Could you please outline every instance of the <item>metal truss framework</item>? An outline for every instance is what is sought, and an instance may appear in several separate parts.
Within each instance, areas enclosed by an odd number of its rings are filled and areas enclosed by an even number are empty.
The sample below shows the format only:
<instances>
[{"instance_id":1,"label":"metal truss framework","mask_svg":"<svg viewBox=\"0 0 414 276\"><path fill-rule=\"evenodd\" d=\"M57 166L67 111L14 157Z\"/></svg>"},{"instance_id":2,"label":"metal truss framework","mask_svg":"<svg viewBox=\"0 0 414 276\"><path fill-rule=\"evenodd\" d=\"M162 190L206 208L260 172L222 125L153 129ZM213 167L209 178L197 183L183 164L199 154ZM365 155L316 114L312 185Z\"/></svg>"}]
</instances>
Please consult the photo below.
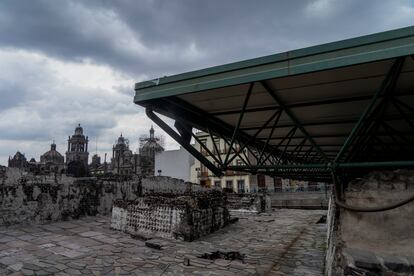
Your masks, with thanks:
<instances>
[{"instance_id":1,"label":"metal truss framework","mask_svg":"<svg viewBox=\"0 0 414 276\"><path fill-rule=\"evenodd\" d=\"M395 88L405 61L413 56L397 58L388 71L379 88L372 97L364 96L342 98L316 101L293 105L286 105L268 81L250 82L240 110L229 111L218 113L208 113L176 97L157 99L157 105L147 105L146 114L167 133L217 176L222 176L224 171L229 170L307 180L331 182L332 173L345 178L355 177L369 170L388 168L414 167L414 143L412 138L414 134L414 108L399 98L405 95L414 95L414 91L410 93L395 93ZM311 136L305 128L310 125L329 125L329 121L307 124L300 121L291 109L298 106L323 105L346 102L358 102L370 100L358 120L345 120L334 123L354 124L351 132L332 135ZM274 101L274 106L258 109L248 108L253 89L257 85L261 85ZM229 149L224 157L214 154L193 132L193 128L205 131L213 141L214 152L218 152L218 145L214 142L219 138L224 140ZM244 117L249 113L265 110L273 112L260 127L248 128L241 128ZM344 144L330 145L317 144L314 139L324 137L346 137ZM233 126L226 123L214 115L238 114L237 124ZM176 131L167 124L154 111L176 119ZM198 142L210 158L201 153L190 144L191 136ZM395 121L404 123L407 130L401 131L392 126ZM288 129L287 134L275 137L275 131L280 128ZM282 116L288 117L292 124L279 123ZM340 146L340 150L321 149L325 146ZM235 158L242 161L243 165L233 165ZM265 130L269 133L265 136L258 137ZM387 114L390 109L397 112L392 115ZM253 135L247 132L254 131ZM273 140L279 141L276 145Z\"/></svg>"}]
</instances>

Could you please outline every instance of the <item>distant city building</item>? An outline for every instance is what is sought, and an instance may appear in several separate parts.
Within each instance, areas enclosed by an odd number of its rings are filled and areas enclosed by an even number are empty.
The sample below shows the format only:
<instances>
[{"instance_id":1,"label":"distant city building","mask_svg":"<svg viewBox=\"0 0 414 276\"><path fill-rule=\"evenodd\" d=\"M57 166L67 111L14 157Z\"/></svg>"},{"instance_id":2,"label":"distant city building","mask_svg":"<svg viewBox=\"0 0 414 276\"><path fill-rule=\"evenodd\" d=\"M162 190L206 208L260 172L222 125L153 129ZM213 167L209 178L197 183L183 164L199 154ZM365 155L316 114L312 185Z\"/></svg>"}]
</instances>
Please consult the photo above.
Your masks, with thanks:
<instances>
[{"instance_id":1,"label":"distant city building","mask_svg":"<svg viewBox=\"0 0 414 276\"><path fill-rule=\"evenodd\" d=\"M140 148L138 149L138 153L133 153L129 146L129 140L127 139L121 134L118 138L112 149L112 155L110 164L106 162L106 153L104 163L101 163L100 157L96 154L92 157L92 161L89 167L89 172L93 175L107 174L122 175L129 175L154 176L155 154L164 151L163 147L159 143L160 139L155 137L153 127L150 128L150 137L140 137Z\"/></svg>"},{"instance_id":2,"label":"distant city building","mask_svg":"<svg viewBox=\"0 0 414 276\"><path fill-rule=\"evenodd\" d=\"M92 157L92 161L90 165L91 166L93 167L97 167L101 165L101 158L98 154L94 154Z\"/></svg>"},{"instance_id":3,"label":"distant city building","mask_svg":"<svg viewBox=\"0 0 414 276\"><path fill-rule=\"evenodd\" d=\"M8 166L23 169L34 174L61 173L76 177L82 177L90 175L102 175L106 174L125 175L131 175L133 174L145 176L155 176L155 154L163 152L164 148L160 145L161 139L156 137L155 138L153 126L150 130L150 137L140 137L140 146L138 152L134 154L130 149L128 140L121 134L117 141L113 146L112 158L110 163L106 163L106 153L104 163L101 162L101 158L97 153L92 156L92 161L88 165L88 159L89 155L88 148L88 137L84 135L82 127L78 124L73 135L68 137L68 145L66 155L66 161L63 155L58 152L54 142L50 145L50 150L40 156L40 161L38 162L32 157L28 163L25 156L21 152L17 151L13 158L9 156ZM178 175L173 177L181 178ZM184 173L188 175L188 170ZM172 156L167 158L174 159ZM169 170L165 169L166 173ZM186 180L190 179L187 176Z\"/></svg>"},{"instance_id":4,"label":"distant city building","mask_svg":"<svg viewBox=\"0 0 414 276\"><path fill-rule=\"evenodd\" d=\"M68 148L66 154L66 160L67 174L72 175L77 177L84 176L88 175L88 155L89 157L88 148L88 137L83 135L83 129L79 124L76 128L74 133L71 138L69 135L68 142Z\"/></svg>"},{"instance_id":5,"label":"distant city building","mask_svg":"<svg viewBox=\"0 0 414 276\"><path fill-rule=\"evenodd\" d=\"M96 176L105 174L111 171L110 166L111 165L106 162L106 152L105 154L105 158L103 163L101 163L101 157L98 156L98 154L94 154L92 157L92 161L90 165L89 166L89 170L90 174Z\"/></svg>"},{"instance_id":6,"label":"distant city building","mask_svg":"<svg viewBox=\"0 0 414 276\"><path fill-rule=\"evenodd\" d=\"M43 154L40 158L40 165L41 171L48 172L62 173L64 172L65 164L63 155L60 154L56 149L56 144L53 142L51 146L50 150ZM29 163L34 164L36 164L36 161L32 158Z\"/></svg>"},{"instance_id":7,"label":"distant city building","mask_svg":"<svg viewBox=\"0 0 414 276\"><path fill-rule=\"evenodd\" d=\"M129 143L128 139L125 139L121 134L117 141L117 143L113 146L111 162L111 168L113 174L126 175L137 174L139 171L139 166L138 155L132 153L132 152L129 148Z\"/></svg>"},{"instance_id":8,"label":"distant city building","mask_svg":"<svg viewBox=\"0 0 414 276\"><path fill-rule=\"evenodd\" d=\"M27 159L26 158L24 154L23 154L19 151L18 150L12 159L9 155L8 163L8 167L18 168L23 169L27 169L28 165Z\"/></svg>"},{"instance_id":9,"label":"distant city building","mask_svg":"<svg viewBox=\"0 0 414 276\"><path fill-rule=\"evenodd\" d=\"M176 150L160 151L155 154L155 174L158 175L167 176L187 181L191 181L191 173L190 175L191 168L194 164L194 158L188 151L183 148Z\"/></svg>"},{"instance_id":10,"label":"distant city building","mask_svg":"<svg viewBox=\"0 0 414 276\"><path fill-rule=\"evenodd\" d=\"M150 133L150 137L148 138L144 138L139 142L143 143L143 145L139 150L140 165L141 169L141 174L144 176L154 176L155 174L154 170L155 160L155 154L164 151L164 149L159 143L160 139L155 137L153 128L151 125Z\"/></svg>"},{"instance_id":11,"label":"distant city building","mask_svg":"<svg viewBox=\"0 0 414 276\"><path fill-rule=\"evenodd\" d=\"M38 162L36 162L35 158L31 158L29 162L28 163L28 171L32 173L36 173L36 174L40 172L40 166Z\"/></svg>"}]
</instances>

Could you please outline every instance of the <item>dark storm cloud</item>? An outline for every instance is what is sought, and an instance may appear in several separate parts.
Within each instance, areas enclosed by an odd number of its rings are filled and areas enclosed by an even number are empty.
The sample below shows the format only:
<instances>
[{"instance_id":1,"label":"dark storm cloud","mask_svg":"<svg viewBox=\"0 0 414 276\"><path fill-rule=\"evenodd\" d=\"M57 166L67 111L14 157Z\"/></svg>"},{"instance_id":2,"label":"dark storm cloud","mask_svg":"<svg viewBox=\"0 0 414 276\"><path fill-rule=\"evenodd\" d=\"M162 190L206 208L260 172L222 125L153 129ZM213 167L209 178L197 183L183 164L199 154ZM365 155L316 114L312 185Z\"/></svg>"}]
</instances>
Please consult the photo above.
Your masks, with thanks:
<instances>
[{"instance_id":1,"label":"dark storm cloud","mask_svg":"<svg viewBox=\"0 0 414 276\"><path fill-rule=\"evenodd\" d=\"M134 75L158 76L268 54L291 49L408 25L407 21L401 20L394 14L398 12L398 7L413 7L413 1L334 1L330 0L306 1L250 1L246 0L208 1L178 0L172 1L134 0L112 1L23 1L8 0L0 2L0 45L40 51L67 60L90 59L95 62L109 65Z\"/></svg>"},{"instance_id":2,"label":"dark storm cloud","mask_svg":"<svg viewBox=\"0 0 414 276\"><path fill-rule=\"evenodd\" d=\"M85 125L88 129L88 135L98 136L103 132L117 126L116 115L137 114L136 107L132 104L131 97L122 93L118 87L90 86L95 83L79 83L83 80L89 80L82 75L94 73L94 67L83 69L84 65L70 64L51 60L46 56L42 56L30 53L0 49L1 72L0 77L0 94L1 98L0 105L0 148L2 145L1 140L27 141L42 141L66 137L71 134L78 123ZM111 77L111 72L103 70L104 74L102 78ZM96 67L96 71L102 73L102 69ZM71 74L78 79L70 79ZM76 73L82 69L84 73Z\"/></svg>"},{"instance_id":3,"label":"dark storm cloud","mask_svg":"<svg viewBox=\"0 0 414 276\"><path fill-rule=\"evenodd\" d=\"M77 123L82 123L86 133L92 140L99 136L102 151L110 151L112 143L121 132L135 141L140 134L146 133L151 124L141 109L132 103L134 82L240 60L406 26L414 24L414 0L386 0L382 1L366 0L306 0L302 1L246 0L117 0L69 0L65 1L45 0L0 0L0 163L4 163L8 155L19 148L36 157L47 148L51 139L56 139L59 146L64 151L66 136L72 134Z\"/></svg>"}]
</instances>

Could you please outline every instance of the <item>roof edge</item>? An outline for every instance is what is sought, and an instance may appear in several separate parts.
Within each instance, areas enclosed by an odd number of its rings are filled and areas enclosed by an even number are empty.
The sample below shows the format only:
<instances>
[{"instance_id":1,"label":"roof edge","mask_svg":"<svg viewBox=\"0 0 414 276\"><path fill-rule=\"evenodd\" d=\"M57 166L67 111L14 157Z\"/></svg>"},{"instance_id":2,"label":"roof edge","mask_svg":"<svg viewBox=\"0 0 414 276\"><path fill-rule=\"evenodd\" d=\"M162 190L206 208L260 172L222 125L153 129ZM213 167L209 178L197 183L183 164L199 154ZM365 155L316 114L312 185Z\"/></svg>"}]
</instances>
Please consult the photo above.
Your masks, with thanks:
<instances>
[{"instance_id":1,"label":"roof edge","mask_svg":"<svg viewBox=\"0 0 414 276\"><path fill-rule=\"evenodd\" d=\"M369 44L382 42L384 41L407 37L414 36L414 26L409 26L407 27L381 32L342 40L298 49L280 53L230 63L187 72L165 77L158 78L141 82L135 83L135 90L138 90L146 88L190 79L205 76L241 69L254 66L263 65L276 62L284 61L307 56L319 54L350 48L357 47Z\"/></svg>"}]
</instances>

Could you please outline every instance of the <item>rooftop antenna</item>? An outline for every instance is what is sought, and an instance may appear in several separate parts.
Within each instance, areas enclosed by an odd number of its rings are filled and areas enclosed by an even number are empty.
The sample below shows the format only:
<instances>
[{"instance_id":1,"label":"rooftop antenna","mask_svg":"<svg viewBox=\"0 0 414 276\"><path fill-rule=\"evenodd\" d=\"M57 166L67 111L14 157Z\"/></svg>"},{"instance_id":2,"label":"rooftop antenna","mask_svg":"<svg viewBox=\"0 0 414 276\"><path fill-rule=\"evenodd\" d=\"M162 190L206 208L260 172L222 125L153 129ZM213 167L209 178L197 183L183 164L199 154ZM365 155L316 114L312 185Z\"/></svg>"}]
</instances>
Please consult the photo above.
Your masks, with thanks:
<instances>
[{"instance_id":1,"label":"rooftop antenna","mask_svg":"<svg viewBox=\"0 0 414 276\"><path fill-rule=\"evenodd\" d=\"M98 144L98 139L97 135L95 139L96 141L96 146L95 153L97 156Z\"/></svg>"}]
</instances>

